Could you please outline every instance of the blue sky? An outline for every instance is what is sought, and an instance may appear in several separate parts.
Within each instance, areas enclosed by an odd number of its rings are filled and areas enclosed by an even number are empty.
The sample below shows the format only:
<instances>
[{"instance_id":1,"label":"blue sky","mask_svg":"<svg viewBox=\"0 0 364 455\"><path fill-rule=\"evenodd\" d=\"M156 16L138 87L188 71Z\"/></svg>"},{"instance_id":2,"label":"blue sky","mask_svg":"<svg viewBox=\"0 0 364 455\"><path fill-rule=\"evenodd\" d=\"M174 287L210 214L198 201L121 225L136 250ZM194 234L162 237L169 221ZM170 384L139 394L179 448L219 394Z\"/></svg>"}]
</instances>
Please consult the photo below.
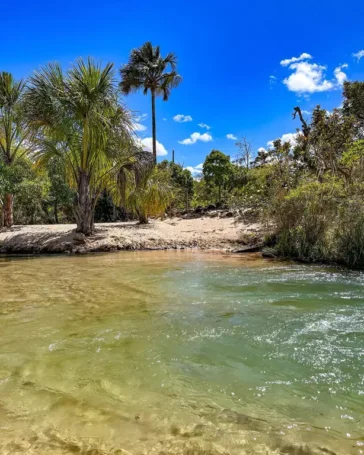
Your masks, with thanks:
<instances>
[{"instance_id":1,"label":"blue sky","mask_svg":"<svg viewBox=\"0 0 364 455\"><path fill-rule=\"evenodd\" d=\"M298 123L292 120L292 108L297 105L309 113L317 103L329 110L340 105L342 80L364 80L364 56L360 59L352 55L364 49L364 1L354 0L346 2L320 0L300 2L276 1L247 2L226 0L172 2L168 1L94 1L32 2L20 0L16 3L8 2L2 6L2 38L0 42L0 71L10 71L18 77L26 77L36 68L47 62L56 60L67 66L78 57L91 55L103 62L114 61L116 68L127 61L130 50L149 40L161 46L162 54L172 51L177 54L183 82L172 94L168 102L157 101L157 136L160 152L168 152L167 158L171 158L171 150L175 149L176 161L192 168L198 166L212 149L218 149L232 156L236 153L235 139L227 139L228 134L238 138L244 135L252 141L255 152L269 141L295 132ZM125 98L126 104L142 118L138 122L146 128L139 133L147 146L151 136L150 97L137 94ZM176 115L189 116L184 123L173 119ZM298 61L283 62L301 57ZM209 125L209 129L198 124Z\"/></svg>"}]
</instances>

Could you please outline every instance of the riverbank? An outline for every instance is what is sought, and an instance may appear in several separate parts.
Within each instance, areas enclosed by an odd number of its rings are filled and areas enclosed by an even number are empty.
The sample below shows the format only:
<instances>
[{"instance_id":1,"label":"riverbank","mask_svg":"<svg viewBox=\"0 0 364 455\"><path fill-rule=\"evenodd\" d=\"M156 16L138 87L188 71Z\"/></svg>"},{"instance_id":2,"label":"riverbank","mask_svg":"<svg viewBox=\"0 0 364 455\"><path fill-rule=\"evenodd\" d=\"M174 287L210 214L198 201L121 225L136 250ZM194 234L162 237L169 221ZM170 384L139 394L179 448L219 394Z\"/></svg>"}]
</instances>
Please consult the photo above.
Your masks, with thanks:
<instances>
[{"instance_id":1,"label":"riverbank","mask_svg":"<svg viewBox=\"0 0 364 455\"><path fill-rule=\"evenodd\" d=\"M76 226L71 224L64 225L33 225L15 226L0 232L0 253L15 254L83 253L125 250L152 250L197 248L205 250L218 250L231 251L260 243L264 235L262 225L256 222L243 221L239 218L231 217L207 217L191 218L193 219L177 218L169 218L163 221L153 219L148 225L140 225L136 222L101 223L96 225L95 235L88 237L75 233Z\"/></svg>"}]
</instances>

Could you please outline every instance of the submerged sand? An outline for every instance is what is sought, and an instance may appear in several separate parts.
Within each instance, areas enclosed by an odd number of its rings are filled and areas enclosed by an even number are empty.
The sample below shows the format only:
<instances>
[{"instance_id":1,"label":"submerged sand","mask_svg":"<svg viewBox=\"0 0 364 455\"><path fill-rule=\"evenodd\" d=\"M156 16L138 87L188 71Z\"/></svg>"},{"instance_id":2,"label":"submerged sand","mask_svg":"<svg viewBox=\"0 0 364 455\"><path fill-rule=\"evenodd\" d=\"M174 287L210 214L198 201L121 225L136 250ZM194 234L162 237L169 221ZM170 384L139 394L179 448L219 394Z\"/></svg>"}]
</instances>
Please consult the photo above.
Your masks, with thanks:
<instances>
[{"instance_id":1,"label":"submerged sand","mask_svg":"<svg viewBox=\"0 0 364 455\"><path fill-rule=\"evenodd\" d=\"M245 222L238 218L203 217L194 219L170 218L163 221L153 219L148 225L140 225L136 222L97 223L95 235L83 239L81 235L75 235L76 226L71 224L49 225L31 225L15 226L0 232L0 253L80 253L121 250L166 249L192 248L207 249L232 250L248 245L259 243L263 235L263 227L258 223Z\"/></svg>"}]
</instances>

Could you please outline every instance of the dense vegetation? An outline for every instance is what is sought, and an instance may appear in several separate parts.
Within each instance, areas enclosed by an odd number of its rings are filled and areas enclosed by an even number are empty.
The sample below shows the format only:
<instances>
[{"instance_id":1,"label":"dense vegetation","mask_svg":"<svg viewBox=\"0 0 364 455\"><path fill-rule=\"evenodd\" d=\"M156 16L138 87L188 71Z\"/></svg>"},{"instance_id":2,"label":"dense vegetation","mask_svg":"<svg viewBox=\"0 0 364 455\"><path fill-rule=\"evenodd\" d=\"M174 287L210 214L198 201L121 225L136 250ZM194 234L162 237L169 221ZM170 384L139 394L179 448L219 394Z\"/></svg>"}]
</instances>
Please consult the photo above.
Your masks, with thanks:
<instances>
[{"instance_id":1,"label":"dense vegetation","mask_svg":"<svg viewBox=\"0 0 364 455\"><path fill-rule=\"evenodd\" d=\"M103 68L91 59L85 61L80 59L66 72L56 63L49 64L38 70L26 82L14 80L10 73L0 73L0 203L2 207L2 224L10 228L14 222L14 206L16 222L42 222L77 221L77 232L87 235L93 234L96 208L101 195L112 198L114 203L129 208L142 222L146 222L148 216L163 213L172 198L170 186L162 172L155 168L156 157L155 96L163 94L164 101L168 99L171 89L179 84L180 78L176 71L176 58L172 53L162 58L159 48L147 43L140 48L132 51L129 63L121 68L120 90L116 86L113 64L109 63ZM133 131L133 119L131 113L120 101L121 91L126 94L141 87L152 92L153 118L153 155L140 149Z\"/></svg>"},{"instance_id":2,"label":"dense vegetation","mask_svg":"<svg viewBox=\"0 0 364 455\"><path fill-rule=\"evenodd\" d=\"M8 73L0 73L0 203L2 215L1 224L10 228L11 224L77 222L77 231L89 235L94 232L94 221L112 221L133 217L144 223L152 216L188 211L200 206L241 208L253 210L267 226L267 240L282 255L308 261L333 261L356 267L364 267L364 82L345 82L342 107L329 112L317 106L308 120L304 118L299 107L294 107L293 116L298 125L295 143L285 143L277 139L268 150L261 149L254 157L250 141L243 137L237 144L237 153L233 159L219 150L212 150L203 163L200 175L194 176L180 164L165 160L156 165L156 131L155 98L160 95L167 101L171 90L181 82L176 66L176 56L171 53L162 58L159 48L147 43L132 51L128 63L119 70L121 80L117 82L112 63L102 67L91 59L78 61L65 72L58 64L49 64L38 70L26 81L17 81ZM133 131L134 120L130 111L120 100L120 96L140 89L146 94L151 93L152 109L153 153L143 151Z\"/></svg>"},{"instance_id":3,"label":"dense vegetation","mask_svg":"<svg viewBox=\"0 0 364 455\"><path fill-rule=\"evenodd\" d=\"M269 150L261 149L253 160L250 142L245 138L237 143L238 151L235 160L215 149L206 157L200 178L194 185L193 205L226 204L231 207L251 208L267 226L267 243L274 245L279 255L312 262L335 262L355 267L364 267L364 82L345 82L342 107L329 112L317 105L309 120L305 120L299 107L293 109L293 118L300 123L294 144L277 140Z\"/></svg>"},{"instance_id":4,"label":"dense vegetation","mask_svg":"<svg viewBox=\"0 0 364 455\"><path fill-rule=\"evenodd\" d=\"M221 152L213 151L206 159L203 167L201 180L195 184L195 203L206 204L213 198L218 203L222 201L231 206L249 207L255 210L267 227L267 242L275 246L278 254L310 262L324 261L341 263L353 267L364 267L364 203L363 199L364 181L364 82L345 82L342 107L329 112L317 106L309 121L304 119L299 107L294 107L293 118L300 121L294 145L277 139L269 150L260 150L253 161L249 142L244 138L237 145L240 151L235 162Z\"/></svg>"}]
</instances>

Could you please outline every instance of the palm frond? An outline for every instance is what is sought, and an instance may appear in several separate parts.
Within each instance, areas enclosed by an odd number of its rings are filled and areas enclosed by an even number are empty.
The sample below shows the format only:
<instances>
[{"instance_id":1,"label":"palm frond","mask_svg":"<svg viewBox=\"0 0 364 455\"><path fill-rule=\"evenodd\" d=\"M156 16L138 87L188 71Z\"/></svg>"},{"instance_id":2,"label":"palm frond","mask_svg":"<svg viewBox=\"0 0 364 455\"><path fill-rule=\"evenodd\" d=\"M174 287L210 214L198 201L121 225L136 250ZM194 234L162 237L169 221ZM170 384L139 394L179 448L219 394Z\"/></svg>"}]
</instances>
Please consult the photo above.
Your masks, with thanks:
<instances>
[{"instance_id":1,"label":"palm frond","mask_svg":"<svg viewBox=\"0 0 364 455\"><path fill-rule=\"evenodd\" d=\"M164 59L164 63L167 67L169 64L172 70L172 71L176 71L177 67L177 58L175 54L173 53L169 53Z\"/></svg>"},{"instance_id":2,"label":"palm frond","mask_svg":"<svg viewBox=\"0 0 364 455\"><path fill-rule=\"evenodd\" d=\"M28 88L25 97L25 110L28 122L37 130L50 128L53 131L58 128L64 131L65 121L67 117L66 107L67 99L67 89L64 76L61 68L58 63L50 63L37 70L29 79Z\"/></svg>"},{"instance_id":3,"label":"palm frond","mask_svg":"<svg viewBox=\"0 0 364 455\"><path fill-rule=\"evenodd\" d=\"M27 153L31 148L32 144L30 140L31 138L31 131L25 120L24 109L24 102L25 84L23 80L17 80L9 73L3 71L0 75L0 152L6 163L10 165L14 161L18 155Z\"/></svg>"},{"instance_id":4,"label":"palm frond","mask_svg":"<svg viewBox=\"0 0 364 455\"><path fill-rule=\"evenodd\" d=\"M21 80L16 81L10 73L4 72L0 72L0 110L5 108L9 109L15 105L20 99L24 91L25 85L25 81Z\"/></svg>"},{"instance_id":5,"label":"palm frond","mask_svg":"<svg viewBox=\"0 0 364 455\"><path fill-rule=\"evenodd\" d=\"M176 72L177 60L175 54L169 53L164 59L161 55L159 46L153 47L152 42L146 42L139 48L132 50L128 63L122 66L120 70L121 79L120 88L123 94L127 95L142 89L145 95L150 91L163 96L164 100L168 99L171 89L178 86L182 79ZM166 73L169 67L171 71Z\"/></svg>"},{"instance_id":6,"label":"palm frond","mask_svg":"<svg viewBox=\"0 0 364 455\"><path fill-rule=\"evenodd\" d=\"M174 197L174 191L168 172L164 172L154 168L153 172L145 182L143 185L136 185L130 190L125 202L126 207L134 213L142 221L146 221L149 216L154 216L163 215L166 209L170 204Z\"/></svg>"},{"instance_id":7,"label":"palm frond","mask_svg":"<svg viewBox=\"0 0 364 455\"><path fill-rule=\"evenodd\" d=\"M157 93L163 96L163 100L166 101L168 100L172 88L176 88L181 82L182 81L182 77L174 71L169 73L164 74L160 85L158 89Z\"/></svg>"},{"instance_id":8,"label":"palm frond","mask_svg":"<svg viewBox=\"0 0 364 455\"><path fill-rule=\"evenodd\" d=\"M68 168L77 182L77 172L82 172L88 175L94 192L109 179L120 162L123 162L133 140L131 131L132 127L131 115L127 109L118 103L118 94L114 81L113 64L108 64L104 67L90 58L85 60L80 59L64 74L59 64L51 63L42 68L31 77L27 94L27 113L29 121L37 131L41 145L34 157L41 161L47 161L51 155L58 156L69 164Z\"/></svg>"}]
</instances>

